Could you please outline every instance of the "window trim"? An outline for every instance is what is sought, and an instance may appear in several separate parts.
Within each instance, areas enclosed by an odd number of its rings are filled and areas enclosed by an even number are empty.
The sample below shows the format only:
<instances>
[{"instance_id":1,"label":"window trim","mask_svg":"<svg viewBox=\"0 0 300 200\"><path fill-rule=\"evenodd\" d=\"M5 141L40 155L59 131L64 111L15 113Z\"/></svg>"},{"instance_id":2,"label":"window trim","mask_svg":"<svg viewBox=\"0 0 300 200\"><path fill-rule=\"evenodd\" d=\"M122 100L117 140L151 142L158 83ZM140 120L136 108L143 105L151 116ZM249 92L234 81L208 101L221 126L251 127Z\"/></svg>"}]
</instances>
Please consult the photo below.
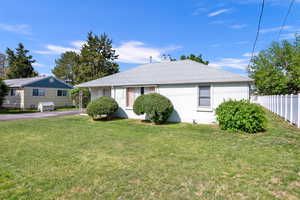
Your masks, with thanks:
<instances>
[{"instance_id":1,"label":"window trim","mask_svg":"<svg viewBox=\"0 0 300 200\"><path fill-rule=\"evenodd\" d=\"M42 97L46 96L46 90L43 88L33 88L32 91L32 96L35 97ZM39 95L34 95L34 90L38 90L38 94ZM44 95L40 95L40 92L39 91L42 90L44 91Z\"/></svg>"},{"instance_id":2,"label":"window trim","mask_svg":"<svg viewBox=\"0 0 300 200\"><path fill-rule=\"evenodd\" d=\"M68 91L63 89L58 89L57 91L57 96L60 97L64 97L68 96ZM61 95L58 94L59 92L60 91L61 91ZM65 94L65 95L64 96L64 94Z\"/></svg>"},{"instance_id":3,"label":"window trim","mask_svg":"<svg viewBox=\"0 0 300 200\"><path fill-rule=\"evenodd\" d=\"M213 95L212 88L213 88L211 84L201 84L197 86L197 111L212 111L212 109ZM209 91L210 95L209 99L210 101L210 105L208 106L200 106L200 87L209 87Z\"/></svg>"},{"instance_id":4,"label":"window trim","mask_svg":"<svg viewBox=\"0 0 300 200\"><path fill-rule=\"evenodd\" d=\"M139 91L139 93L136 97L135 95L134 101L135 101L137 97L141 95L147 94L149 94L144 92L146 92L146 88L154 88L154 89L153 93L157 92L157 85L145 85L143 86L128 86L124 87L125 91L125 109L128 110L132 110L133 108L133 104L132 106L128 106L128 101L127 92L129 88L133 88L134 89L134 93L136 96L136 92L135 89L138 89ZM134 104L134 102L132 103Z\"/></svg>"},{"instance_id":5,"label":"window trim","mask_svg":"<svg viewBox=\"0 0 300 200\"><path fill-rule=\"evenodd\" d=\"M15 88L10 88L9 95L10 96L17 96L17 89ZM13 91L14 91L16 92L12 92ZM14 95L11 94L13 93Z\"/></svg>"}]
</instances>

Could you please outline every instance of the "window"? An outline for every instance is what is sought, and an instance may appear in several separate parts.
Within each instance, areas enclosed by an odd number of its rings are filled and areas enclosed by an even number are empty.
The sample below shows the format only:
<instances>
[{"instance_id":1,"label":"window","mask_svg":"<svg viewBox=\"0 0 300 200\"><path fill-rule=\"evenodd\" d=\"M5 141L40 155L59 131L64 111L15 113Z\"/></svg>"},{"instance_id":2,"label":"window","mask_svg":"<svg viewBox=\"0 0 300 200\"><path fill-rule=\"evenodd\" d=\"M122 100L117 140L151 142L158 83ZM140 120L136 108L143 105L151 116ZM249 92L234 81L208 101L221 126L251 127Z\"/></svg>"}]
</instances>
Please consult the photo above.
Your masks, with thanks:
<instances>
[{"instance_id":1,"label":"window","mask_svg":"<svg viewBox=\"0 0 300 200\"><path fill-rule=\"evenodd\" d=\"M127 107L131 108L133 105L136 98L140 95L151 93L155 92L155 87L133 87L131 88L126 88L126 107Z\"/></svg>"},{"instance_id":2,"label":"window","mask_svg":"<svg viewBox=\"0 0 300 200\"><path fill-rule=\"evenodd\" d=\"M12 88L14 89L10 89L10 96L16 96L17 90L18 89Z\"/></svg>"},{"instance_id":3,"label":"window","mask_svg":"<svg viewBox=\"0 0 300 200\"><path fill-rule=\"evenodd\" d=\"M210 86L199 86L199 104L198 102L199 107L210 107L211 105L210 89Z\"/></svg>"},{"instance_id":4,"label":"window","mask_svg":"<svg viewBox=\"0 0 300 200\"><path fill-rule=\"evenodd\" d=\"M57 96L67 96L67 90L57 90Z\"/></svg>"},{"instance_id":5,"label":"window","mask_svg":"<svg viewBox=\"0 0 300 200\"><path fill-rule=\"evenodd\" d=\"M32 97L33 96L45 96L45 89L33 89Z\"/></svg>"}]
</instances>

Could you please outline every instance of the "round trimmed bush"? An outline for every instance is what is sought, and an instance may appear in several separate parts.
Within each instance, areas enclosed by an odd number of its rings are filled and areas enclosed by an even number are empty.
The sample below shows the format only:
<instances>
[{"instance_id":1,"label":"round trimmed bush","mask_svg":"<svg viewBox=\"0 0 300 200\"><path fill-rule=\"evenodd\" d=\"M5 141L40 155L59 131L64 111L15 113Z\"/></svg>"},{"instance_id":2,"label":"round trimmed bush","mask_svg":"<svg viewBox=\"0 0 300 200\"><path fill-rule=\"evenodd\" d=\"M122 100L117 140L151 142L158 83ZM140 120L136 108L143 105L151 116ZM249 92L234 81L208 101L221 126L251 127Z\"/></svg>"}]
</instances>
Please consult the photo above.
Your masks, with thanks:
<instances>
[{"instance_id":1,"label":"round trimmed bush","mask_svg":"<svg viewBox=\"0 0 300 200\"><path fill-rule=\"evenodd\" d=\"M134 108L134 112L138 115L146 114L146 116L152 123L156 124L160 124L165 122L169 117L173 111L174 109L172 104L170 100L164 96L161 95L156 93L150 93L152 94L147 94L139 96L134 103L133 110Z\"/></svg>"},{"instance_id":2,"label":"round trimmed bush","mask_svg":"<svg viewBox=\"0 0 300 200\"><path fill-rule=\"evenodd\" d=\"M106 115L108 119L109 118L111 117L112 113L116 112L118 108L118 104L113 98L105 96L103 96L90 102L87 107L87 114L93 118L94 120L102 115Z\"/></svg>"},{"instance_id":3,"label":"round trimmed bush","mask_svg":"<svg viewBox=\"0 0 300 200\"><path fill-rule=\"evenodd\" d=\"M254 133L262 131L266 128L266 118L265 113L261 106L254 104L250 103L249 101L243 100L238 101L234 100L229 100L219 105L219 106L216 110L217 119L222 130L239 131L249 133Z\"/></svg>"}]
</instances>

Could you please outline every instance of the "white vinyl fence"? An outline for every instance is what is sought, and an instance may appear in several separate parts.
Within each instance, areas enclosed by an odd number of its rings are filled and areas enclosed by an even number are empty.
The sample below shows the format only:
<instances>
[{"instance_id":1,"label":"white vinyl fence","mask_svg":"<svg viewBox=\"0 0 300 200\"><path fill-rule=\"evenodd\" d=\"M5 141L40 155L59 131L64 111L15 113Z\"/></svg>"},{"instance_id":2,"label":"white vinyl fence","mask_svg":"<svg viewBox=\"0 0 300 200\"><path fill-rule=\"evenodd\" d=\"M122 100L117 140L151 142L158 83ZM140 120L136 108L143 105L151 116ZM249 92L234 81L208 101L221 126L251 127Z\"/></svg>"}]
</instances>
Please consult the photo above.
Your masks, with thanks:
<instances>
[{"instance_id":1,"label":"white vinyl fence","mask_svg":"<svg viewBox=\"0 0 300 200\"><path fill-rule=\"evenodd\" d=\"M296 95L290 94L292 95L280 95L260 96L254 96L252 97L252 101L253 103L257 103L261 105L276 114L282 117L286 120L293 124L297 125L298 128L300 128L300 94Z\"/></svg>"}]
</instances>

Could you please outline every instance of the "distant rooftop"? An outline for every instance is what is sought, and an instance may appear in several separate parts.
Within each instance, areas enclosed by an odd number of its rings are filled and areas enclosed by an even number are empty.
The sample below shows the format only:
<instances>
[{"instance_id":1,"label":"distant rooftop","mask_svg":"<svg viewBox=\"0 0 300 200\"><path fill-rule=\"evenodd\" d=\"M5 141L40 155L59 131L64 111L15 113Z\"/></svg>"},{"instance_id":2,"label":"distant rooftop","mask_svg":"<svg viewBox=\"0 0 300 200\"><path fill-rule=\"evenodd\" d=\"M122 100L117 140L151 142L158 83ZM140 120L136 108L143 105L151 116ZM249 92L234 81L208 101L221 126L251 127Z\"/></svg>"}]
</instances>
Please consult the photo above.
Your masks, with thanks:
<instances>
[{"instance_id":1,"label":"distant rooftop","mask_svg":"<svg viewBox=\"0 0 300 200\"><path fill-rule=\"evenodd\" d=\"M222 70L216 68L211 66L202 64L194 61L188 60L184 60L180 61L176 61L146 64L126 71L117 73L112 75L101 78L77 85L76 87L88 87L111 86L141 85L160 84L172 84L195 83L203 83L226 82L250 82L254 81L250 78Z\"/></svg>"}]
</instances>

